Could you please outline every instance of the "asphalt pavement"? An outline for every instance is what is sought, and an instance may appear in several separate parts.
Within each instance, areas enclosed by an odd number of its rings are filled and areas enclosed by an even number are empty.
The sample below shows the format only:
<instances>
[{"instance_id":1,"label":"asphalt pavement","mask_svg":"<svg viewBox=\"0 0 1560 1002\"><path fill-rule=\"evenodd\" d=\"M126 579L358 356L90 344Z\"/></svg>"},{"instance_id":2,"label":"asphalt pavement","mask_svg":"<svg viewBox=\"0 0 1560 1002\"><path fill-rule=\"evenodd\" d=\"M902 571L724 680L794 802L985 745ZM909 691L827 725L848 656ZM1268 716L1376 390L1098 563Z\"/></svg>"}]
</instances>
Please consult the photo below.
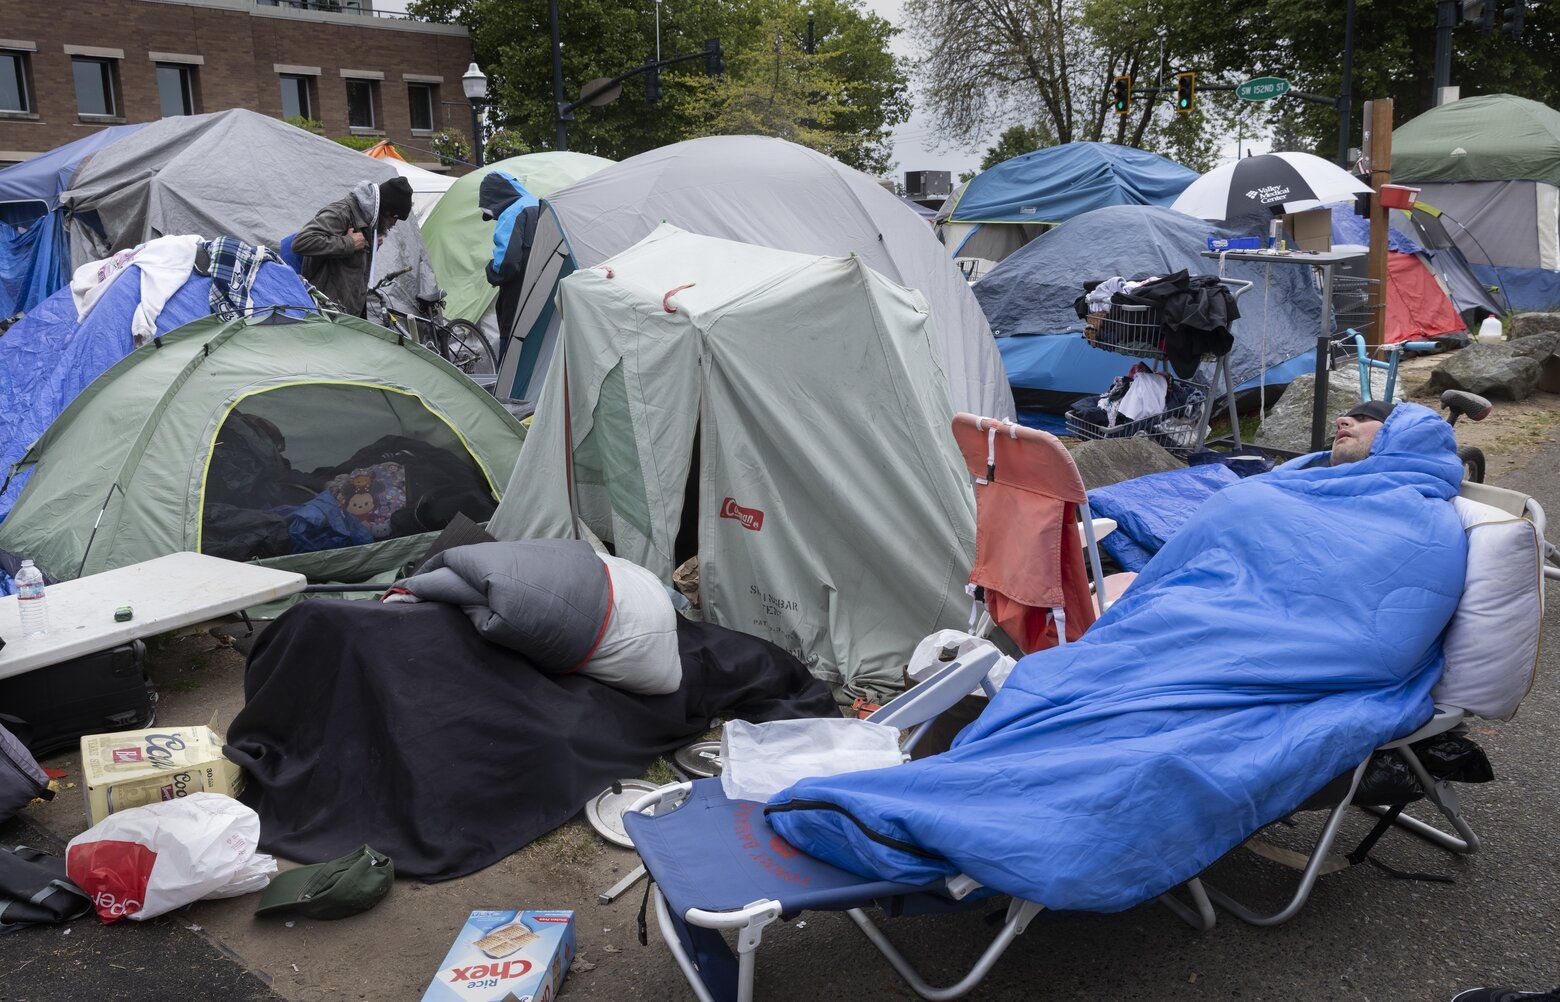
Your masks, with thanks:
<instances>
[{"instance_id":1,"label":"asphalt pavement","mask_svg":"<svg viewBox=\"0 0 1560 1002\"><path fill-rule=\"evenodd\" d=\"M1305 910L1288 925L1270 929L1247 926L1222 911L1212 932L1196 932L1153 903L1118 914L1041 913L970 999L1205 1000L1443 1000L1470 986L1501 984L1534 989L1560 985L1560 772L1553 759L1560 742L1560 645L1552 641L1541 656L1538 679L1516 719L1471 728L1494 764L1495 782L1461 788L1468 816L1485 843L1476 855L1457 858L1399 831L1385 837L1373 854L1396 869L1450 877L1451 883L1398 879L1376 867L1360 866L1322 877ZM488 906L576 909L581 952L562 995L565 1000L691 999L652 924L648 948L633 935L643 884L608 906L596 905L595 895L633 865L630 854L599 846L576 821L563 831L472 877L432 886L400 881L391 897L370 913L341 922L282 924L252 918L253 901L204 902L154 922L103 927L87 918L69 926L0 936L0 1002L78 1002L85 999L417 999L467 910ZM906 999L914 997L843 915L812 915L770 929L760 953L758 999ZM934 983L955 980L995 931L978 913L886 921L886 932ZM241 661L228 658L163 679L165 720L230 719L240 703ZM1278 907L1297 874L1239 848L1213 868L1209 880L1225 889ZM80 829L79 790L0 828L0 841L55 845ZM1499 482L1534 495L1560 518L1560 433L1551 430L1546 446ZM1297 849L1320 827L1321 815L1306 815L1295 828L1277 827L1268 837ZM1363 814L1351 819L1339 844L1351 848L1370 826ZM1560 638L1560 600L1550 601L1544 636ZM71 767L68 756L47 764Z\"/></svg>"}]
</instances>

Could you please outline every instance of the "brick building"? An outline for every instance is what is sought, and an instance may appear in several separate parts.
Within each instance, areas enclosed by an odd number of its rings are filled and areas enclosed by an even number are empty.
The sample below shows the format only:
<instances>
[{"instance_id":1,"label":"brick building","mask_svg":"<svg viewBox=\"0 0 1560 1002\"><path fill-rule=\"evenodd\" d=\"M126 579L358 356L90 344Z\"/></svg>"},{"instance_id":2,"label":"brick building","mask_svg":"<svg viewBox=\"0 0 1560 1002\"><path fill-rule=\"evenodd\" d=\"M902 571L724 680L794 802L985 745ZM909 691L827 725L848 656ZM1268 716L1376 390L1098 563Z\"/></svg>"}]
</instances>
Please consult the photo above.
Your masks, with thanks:
<instances>
[{"instance_id":1,"label":"brick building","mask_svg":"<svg viewBox=\"0 0 1560 1002\"><path fill-rule=\"evenodd\" d=\"M427 148L433 133L451 127L470 137L471 115L459 80L472 58L465 28L376 14L367 0L0 0L0 165L24 159L82 137L106 125L244 107L279 118L297 114L323 122L326 136L361 135ZM403 148L407 160L428 162L432 156Z\"/></svg>"}]
</instances>

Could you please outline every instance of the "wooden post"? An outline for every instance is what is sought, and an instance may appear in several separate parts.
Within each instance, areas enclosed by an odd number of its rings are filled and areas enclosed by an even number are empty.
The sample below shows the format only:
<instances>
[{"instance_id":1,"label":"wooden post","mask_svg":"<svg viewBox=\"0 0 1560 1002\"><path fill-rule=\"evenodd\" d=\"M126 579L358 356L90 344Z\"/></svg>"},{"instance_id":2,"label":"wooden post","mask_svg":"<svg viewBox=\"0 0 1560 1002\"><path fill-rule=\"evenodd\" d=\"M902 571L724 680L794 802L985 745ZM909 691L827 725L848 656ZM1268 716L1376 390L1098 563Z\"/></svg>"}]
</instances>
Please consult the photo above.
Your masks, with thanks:
<instances>
[{"instance_id":1,"label":"wooden post","mask_svg":"<svg viewBox=\"0 0 1560 1002\"><path fill-rule=\"evenodd\" d=\"M1368 348L1374 349L1383 343L1386 318L1386 298L1388 274L1388 210L1380 204L1379 193L1382 187L1391 182L1391 160L1393 105L1391 98L1377 98L1367 104L1368 116L1366 126L1369 131L1368 155L1370 168L1371 184L1376 193L1371 199L1368 275L1372 282L1372 321L1367 337Z\"/></svg>"}]
</instances>

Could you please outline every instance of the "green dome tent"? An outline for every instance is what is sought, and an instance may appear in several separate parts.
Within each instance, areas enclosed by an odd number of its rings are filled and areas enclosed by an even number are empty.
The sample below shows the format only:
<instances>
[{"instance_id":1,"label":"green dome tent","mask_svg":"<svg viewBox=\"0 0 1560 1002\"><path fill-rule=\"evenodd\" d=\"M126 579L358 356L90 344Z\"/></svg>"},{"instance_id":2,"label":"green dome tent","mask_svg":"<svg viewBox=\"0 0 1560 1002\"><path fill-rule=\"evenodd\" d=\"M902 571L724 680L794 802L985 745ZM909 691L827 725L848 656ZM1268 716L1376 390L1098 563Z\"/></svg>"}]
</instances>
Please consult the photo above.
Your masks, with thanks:
<instances>
[{"instance_id":1,"label":"green dome tent","mask_svg":"<svg viewBox=\"0 0 1560 1002\"><path fill-rule=\"evenodd\" d=\"M497 170L510 175L535 197L547 196L613 163L605 158L568 151L554 151L517 156L493 163L462 176L447 190L422 225L422 235L439 281L446 293L445 315L492 328L488 333L497 333L493 324L483 324L484 318L491 310L498 291L486 281L485 268L492 256L494 221L482 219L477 200L483 177Z\"/></svg>"},{"instance_id":2,"label":"green dome tent","mask_svg":"<svg viewBox=\"0 0 1560 1002\"><path fill-rule=\"evenodd\" d=\"M182 326L122 358L82 392L16 464L33 470L30 481L0 528L0 548L27 555L56 578L69 579L180 551L196 551L300 572L317 581L357 582L400 567L425 552L435 534L458 510L482 522L491 513L518 455L525 431L492 397L442 359L411 341L355 318L313 313L300 318L272 314L226 321L211 316Z\"/></svg>"}]
</instances>

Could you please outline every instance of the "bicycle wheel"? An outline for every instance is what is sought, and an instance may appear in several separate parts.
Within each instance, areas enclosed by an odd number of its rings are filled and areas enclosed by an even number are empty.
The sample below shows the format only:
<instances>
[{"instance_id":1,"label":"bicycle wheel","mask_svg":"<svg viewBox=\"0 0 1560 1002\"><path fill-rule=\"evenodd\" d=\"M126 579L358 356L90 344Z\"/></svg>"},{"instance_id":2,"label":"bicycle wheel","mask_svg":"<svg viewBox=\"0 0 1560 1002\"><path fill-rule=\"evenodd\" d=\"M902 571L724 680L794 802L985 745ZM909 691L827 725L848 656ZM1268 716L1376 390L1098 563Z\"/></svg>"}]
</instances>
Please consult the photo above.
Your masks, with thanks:
<instances>
[{"instance_id":1,"label":"bicycle wheel","mask_svg":"<svg viewBox=\"0 0 1560 1002\"><path fill-rule=\"evenodd\" d=\"M455 320L447 323L443 331L445 350L441 353L449 361L468 375L491 375L497 373L497 360L487 339L476 326L465 320Z\"/></svg>"},{"instance_id":2,"label":"bicycle wheel","mask_svg":"<svg viewBox=\"0 0 1560 1002\"><path fill-rule=\"evenodd\" d=\"M1465 482L1484 483L1486 471L1486 459L1482 450L1476 447L1458 447L1457 454L1463 465Z\"/></svg>"}]
</instances>

